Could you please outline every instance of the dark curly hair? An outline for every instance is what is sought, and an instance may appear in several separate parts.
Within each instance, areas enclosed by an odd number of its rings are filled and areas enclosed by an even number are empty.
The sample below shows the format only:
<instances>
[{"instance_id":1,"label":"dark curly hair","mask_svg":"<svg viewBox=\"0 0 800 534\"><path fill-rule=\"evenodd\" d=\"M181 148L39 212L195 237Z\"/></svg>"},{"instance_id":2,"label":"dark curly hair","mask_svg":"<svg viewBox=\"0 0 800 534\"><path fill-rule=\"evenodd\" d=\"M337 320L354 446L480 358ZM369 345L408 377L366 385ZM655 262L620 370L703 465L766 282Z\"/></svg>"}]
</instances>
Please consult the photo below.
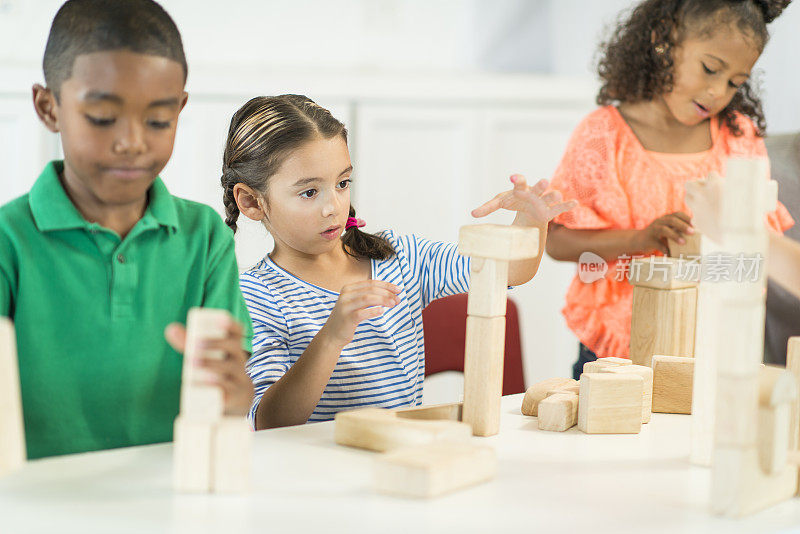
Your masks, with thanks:
<instances>
[{"instance_id":1,"label":"dark curly hair","mask_svg":"<svg viewBox=\"0 0 800 534\"><path fill-rule=\"evenodd\" d=\"M644 0L627 15L623 16L610 38L601 44L598 71L602 84L596 99L598 105L608 105L623 102L637 102L650 100L672 89L673 79L672 49L690 32L695 35L711 35L715 29L724 24L735 25L742 31L752 36L761 52L769 39L767 24L779 16L792 0ZM763 136L767 127L757 88L750 80L740 86L732 100L720 113L720 117L733 134L739 137L742 133L736 122L736 112L748 117L755 123L758 135Z\"/></svg>"}]
</instances>

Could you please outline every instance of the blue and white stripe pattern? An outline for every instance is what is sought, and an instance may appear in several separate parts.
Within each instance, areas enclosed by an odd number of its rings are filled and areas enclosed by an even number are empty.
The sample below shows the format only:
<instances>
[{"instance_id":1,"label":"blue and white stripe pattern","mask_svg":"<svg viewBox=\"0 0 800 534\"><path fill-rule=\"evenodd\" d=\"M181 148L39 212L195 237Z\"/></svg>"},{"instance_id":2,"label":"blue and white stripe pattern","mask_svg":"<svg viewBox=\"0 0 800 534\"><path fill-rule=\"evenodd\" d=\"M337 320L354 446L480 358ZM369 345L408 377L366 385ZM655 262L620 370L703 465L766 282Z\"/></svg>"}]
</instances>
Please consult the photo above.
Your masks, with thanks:
<instances>
[{"instance_id":1,"label":"blue and white stripe pattern","mask_svg":"<svg viewBox=\"0 0 800 534\"><path fill-rule=\"evenodd\" d=\"M434 242L412 236L396 236L390 230L380 234L389 239L397 254L388 260L372 260L372 278L393 283L401 289L399 304L385 311L382 316L362 322L356 329L353 341L344 348L320 400L309 420L314 422L331 420L338 411L368 406L389 408L421 404L424 373L424 350L422 310L435 299L469 291L469 258L458 255L455 244ZM240 276L240 283L254 327L253 352L246 369L255 386L255 398L250 413L251 422L262 396L299 358L329 317L339 294L308 283L292 275L266 257Z\"/></svg>"}]
</instances>

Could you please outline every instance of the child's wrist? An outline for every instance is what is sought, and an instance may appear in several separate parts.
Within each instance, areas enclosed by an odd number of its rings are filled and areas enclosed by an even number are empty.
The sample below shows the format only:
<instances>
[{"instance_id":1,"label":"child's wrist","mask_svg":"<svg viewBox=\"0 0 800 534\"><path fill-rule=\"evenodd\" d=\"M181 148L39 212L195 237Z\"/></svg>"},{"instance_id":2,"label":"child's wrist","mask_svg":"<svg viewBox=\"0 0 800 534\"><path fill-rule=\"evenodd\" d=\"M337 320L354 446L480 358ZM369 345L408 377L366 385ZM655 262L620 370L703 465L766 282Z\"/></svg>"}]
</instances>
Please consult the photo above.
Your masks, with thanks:
<instances>
[{"instance_id":1,"label":"child's wrist","mask_svg":"<svg viewBox=\"0 0 800 534\"><path fill-rule=\"evenodd\" d=\"M327 323L319 331L316 337L321 348L330 350L339 353L347 344L347 342L334 334L331 330Z\"/></svg>"}]
</instances>

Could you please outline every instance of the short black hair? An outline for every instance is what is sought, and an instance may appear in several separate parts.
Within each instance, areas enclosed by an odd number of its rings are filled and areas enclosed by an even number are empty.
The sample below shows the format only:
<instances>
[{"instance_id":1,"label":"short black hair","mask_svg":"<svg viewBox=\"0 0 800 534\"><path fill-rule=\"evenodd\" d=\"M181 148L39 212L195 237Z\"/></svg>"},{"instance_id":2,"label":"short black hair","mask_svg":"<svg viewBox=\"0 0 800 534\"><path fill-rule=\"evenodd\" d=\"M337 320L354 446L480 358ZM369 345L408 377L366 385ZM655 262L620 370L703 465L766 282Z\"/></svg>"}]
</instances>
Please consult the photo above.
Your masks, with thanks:
<instances>
[{"instance_id":1,"label":"short black hair","mask_svg":"<svg viewBox=\"0 0 800 534\"><path fill-rule=\"evenodd\" d=\"M183 69L185 82L188 71L181 36L173 20L159 4L152 0L69 0L61 6L54 18L47 41L43 61L43 70L47 86L58 96L62 83L71 77L75 60L80 55L105 51L124 50L163 57L179 62Z\"/></svg>"}]
</instances>

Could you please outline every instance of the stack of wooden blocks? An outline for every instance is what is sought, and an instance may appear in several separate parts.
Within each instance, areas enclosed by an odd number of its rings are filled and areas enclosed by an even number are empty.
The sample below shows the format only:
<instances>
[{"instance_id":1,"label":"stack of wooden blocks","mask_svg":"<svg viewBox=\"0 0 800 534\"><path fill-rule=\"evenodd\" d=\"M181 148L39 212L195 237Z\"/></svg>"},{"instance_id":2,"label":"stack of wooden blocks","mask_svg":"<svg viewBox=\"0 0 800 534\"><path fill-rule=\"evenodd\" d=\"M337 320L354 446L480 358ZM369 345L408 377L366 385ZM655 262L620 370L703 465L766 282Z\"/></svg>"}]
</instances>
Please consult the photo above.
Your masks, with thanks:
<instances>
[{"instance_id":1,"label":"stack of wooden blocks","mask_svg":"<svg viewBox=\"0 0 800 534\"><path fill-rule=\"evenodd\" d=\"M223 339L226 335L225 326L231 319L227 311L194 307L188 313L186 347L184 358L179 416L175 419L174 432L174 487L181 492L206 492L237 493L246 491L250 485L252 448L252 432L246 419L241 416L228 416L224 414L224 401L222 388L208 382L214 378L206 371L196 366L195 361L199 358L222 359L225 355L220 351L203 350L200 345L204 341Z\"/></svg>"},{"instance_id":2,"label":"stack of wooden blocks","mask_svg":"<svg viewBox=\"0 0 800 534\"><path fill-rule=\"evenodd\" d=\"M0 478L22 467L26 460L26 450L19 376L15 330L12 321L6 318L0 318Z\"/></svg>"}]
</instances>

